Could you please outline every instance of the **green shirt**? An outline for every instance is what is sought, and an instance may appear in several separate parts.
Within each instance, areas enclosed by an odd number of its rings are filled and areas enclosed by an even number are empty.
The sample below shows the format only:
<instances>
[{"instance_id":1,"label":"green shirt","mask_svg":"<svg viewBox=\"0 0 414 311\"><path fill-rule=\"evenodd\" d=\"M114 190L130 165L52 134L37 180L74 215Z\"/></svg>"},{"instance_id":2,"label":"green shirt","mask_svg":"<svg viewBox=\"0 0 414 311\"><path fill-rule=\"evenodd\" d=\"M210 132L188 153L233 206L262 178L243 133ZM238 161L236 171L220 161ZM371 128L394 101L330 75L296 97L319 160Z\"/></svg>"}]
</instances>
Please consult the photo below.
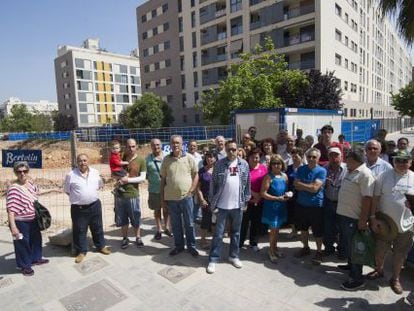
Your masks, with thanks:
<instances>
[{"instance_id":1,"label":"green shirt","mask_svg":"<svg viewBox=\"0 0 414 311\"><path fill-rule=\"evenodd\" d=\"M162 154L161 156L161 160L156 158L153 154L149 154L146 159L146 161L147 175L146 175L148 182L148 192L150 193L154 193L159 194L160 192L160 186L161 178L160 176L162 163L164 158Z\"/></svg>"},{"instance_id":2,"label":"green shirt","mask_svg":"<svg viewBox=\"0 0 414 311\"><path fill-rule=\"evenodd\" d=\"M128 177L137 177L139 176L141 172L146 172L146 163L143 157L137 156L136 158L129 163L127 171L128 171ZM139 196L139 184L135 183L129 183L122 186L125 190L125 192L120 192L119 195L122 198L134 198Z\"/></svg>"}]
</instances>

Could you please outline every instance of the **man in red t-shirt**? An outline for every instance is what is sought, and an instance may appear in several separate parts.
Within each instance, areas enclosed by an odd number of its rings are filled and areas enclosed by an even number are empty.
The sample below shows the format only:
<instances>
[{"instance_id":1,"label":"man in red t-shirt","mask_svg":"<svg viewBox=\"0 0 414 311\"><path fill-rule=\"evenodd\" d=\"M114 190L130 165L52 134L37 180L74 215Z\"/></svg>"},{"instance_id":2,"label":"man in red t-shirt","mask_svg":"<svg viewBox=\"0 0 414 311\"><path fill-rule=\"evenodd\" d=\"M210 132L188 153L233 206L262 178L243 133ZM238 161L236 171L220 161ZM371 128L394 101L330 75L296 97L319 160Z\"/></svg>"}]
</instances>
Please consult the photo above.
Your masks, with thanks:
<instances>
[{"instance_id":1,"label":"man in red t-shirt","mask_svg":"<svg viewBox=\"0 0 414 311\"><path fill-rule=\"evenodd\" d=\"M329 147L336 147L340 149L342 156L342 163L343 161L343 156L344 154L343 149L343 145L342 145L338 142L336 142L332 141L332 136L334 132L333 126L329 125L324 125L321 129L322 140L313 147L316 148L321 152L321 155L319 161L319 165L323 166L329 162L328 151Z\"/></svg>"}]
</instances>

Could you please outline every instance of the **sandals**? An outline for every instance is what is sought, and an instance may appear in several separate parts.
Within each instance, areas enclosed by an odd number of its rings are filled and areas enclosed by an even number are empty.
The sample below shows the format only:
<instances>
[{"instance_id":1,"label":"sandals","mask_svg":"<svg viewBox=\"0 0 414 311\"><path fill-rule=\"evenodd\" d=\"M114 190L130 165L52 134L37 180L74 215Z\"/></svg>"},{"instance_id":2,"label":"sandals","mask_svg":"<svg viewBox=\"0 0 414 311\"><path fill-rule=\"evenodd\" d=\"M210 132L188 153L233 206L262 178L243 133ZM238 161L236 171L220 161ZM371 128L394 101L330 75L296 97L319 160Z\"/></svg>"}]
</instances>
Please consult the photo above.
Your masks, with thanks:
<instances>
[{"instance_id":1,"label":"sandals","mask_svg":"<svg viewBox=\"0 0 414 311\"><path fill-rule=\"evenodd\" d=\"M368 280L374 280L379 279L384 277L384 273L382 272L377 271L379 270L375 270L371 272L366 275L365 278Z\"/></svg>"},{"instance_id":2,"label":"sandals","mask_svg":"<svg viewBox=\"0 0 414 311\"><path fill-rule=\"evenodd\" d=\"M403 292L403 288L399 280L397 279L391 279L389 283L391 288L396 294L401 295Z\"/></svg>"}]
</instances>

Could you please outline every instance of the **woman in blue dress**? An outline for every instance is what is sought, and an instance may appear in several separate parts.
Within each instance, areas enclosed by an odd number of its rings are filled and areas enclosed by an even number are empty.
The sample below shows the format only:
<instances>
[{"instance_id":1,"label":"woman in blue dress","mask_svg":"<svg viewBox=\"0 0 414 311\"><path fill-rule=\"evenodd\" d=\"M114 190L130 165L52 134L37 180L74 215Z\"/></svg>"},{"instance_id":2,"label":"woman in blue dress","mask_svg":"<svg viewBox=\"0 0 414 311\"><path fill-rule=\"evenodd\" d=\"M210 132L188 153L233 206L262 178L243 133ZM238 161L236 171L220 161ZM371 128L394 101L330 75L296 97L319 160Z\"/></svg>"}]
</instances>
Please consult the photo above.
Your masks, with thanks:
<instances>
[{"instance_id":1,"label":"woman in blue dress","mask_svg":"<svg viewBox=\"0 0 414 311\"><path fill-rule=\"evenodd\" d=\"M269 173L264 177L261 190L261 195L264 200L262 218L262 223L268 225L269 229L269 243L270 247L268 252L271 262L277 262L278 258L283 257L283 255L277 248L277 236L280 228L287 220L287 215L286 202L289 198L289 194L287 193L287 189L288 180L287 175L283 172L286 168L285 162L283 160L280 155L272 155L268 169Z\"/></svg>"}]
</instances>

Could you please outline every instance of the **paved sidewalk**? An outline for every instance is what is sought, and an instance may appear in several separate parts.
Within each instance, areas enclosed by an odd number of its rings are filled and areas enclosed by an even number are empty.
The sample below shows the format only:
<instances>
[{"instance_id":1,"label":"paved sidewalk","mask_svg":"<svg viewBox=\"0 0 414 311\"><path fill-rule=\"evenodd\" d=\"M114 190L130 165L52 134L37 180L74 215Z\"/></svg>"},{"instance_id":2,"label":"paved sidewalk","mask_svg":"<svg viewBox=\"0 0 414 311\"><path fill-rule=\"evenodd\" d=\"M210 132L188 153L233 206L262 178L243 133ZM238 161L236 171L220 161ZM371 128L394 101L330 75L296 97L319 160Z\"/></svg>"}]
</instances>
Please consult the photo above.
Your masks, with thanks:
<instances>
[{"instance_id":1,"label":"paved sidewalk","mask_svg":"<svg viewBox=\"0 0 414 311\"><path fill-rule=\"evenodd\" d=\"M143 224L144 248L138 249L132 243L127 250L120 250L119 230L114 229L106 234L108 244L112 247L113 253L108 256L89 251L84 262L76 264L70 254L70 249L44 244L44 255L51 260L47 265L35 267L35 275L31 277L24 277L16 270L11 236L7 227L0 227L0 274L4 277L0 282L0 310L86 310L90 311L113 310L290 310L411 310L404 302L404 298L408 293L408 289L414 289L414 271L409 268L402 273L402 284L407 290L400 296L394 294L388 286L387 281L391 273L386 270L386 278L378 282L368 282L366 290L355 292L345 292L338 287L348 277L335 267L338 262L326 262L319 266L312 265L309 257L304 260L295 259L292 254L300 248L300 242L286 240L287 232L283 230L279 247L287 255L276 264L271 263L267 257L267 245L264 236L260 245L263 249L257 253L250 249L242 249L241 258L244 265L242 269L236 269L225 260L217 265L216 274L210 275L204 271L208 261L206 252L201 251L199 258L194 258L188 253L184 252L172 258L168 255L173 239L163 236L161 241L153 241L153 220L145 219ZM223 255L227 253L229 240L225 239L226 245ZM371 271L367 267L365 272Z\"/></svg>"}]
</instances>

